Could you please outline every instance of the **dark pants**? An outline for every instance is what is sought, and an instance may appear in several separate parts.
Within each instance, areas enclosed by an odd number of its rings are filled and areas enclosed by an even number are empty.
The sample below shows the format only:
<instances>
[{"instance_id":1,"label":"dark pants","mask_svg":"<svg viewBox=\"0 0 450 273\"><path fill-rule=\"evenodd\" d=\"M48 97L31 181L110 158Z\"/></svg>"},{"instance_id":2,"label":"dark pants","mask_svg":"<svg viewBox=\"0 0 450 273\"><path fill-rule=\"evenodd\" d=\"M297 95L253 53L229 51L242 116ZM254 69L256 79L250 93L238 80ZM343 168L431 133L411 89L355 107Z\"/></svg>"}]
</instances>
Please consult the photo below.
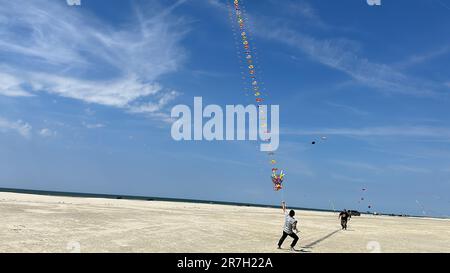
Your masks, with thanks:
<instances>
[{"instance_id":1,"label":"dark pants","mask_svg":"<svg viewBox=\"0 0 450 273\"><path fill-rule=\"evenodd\" d=\"M295 233L291 233L289 234L284 231L283 230L283 234L279 241L278 246L281 247L281 246L288 235L294 239L291 245L291 247L294 247L296 244L299 238Z\"/></svg>"},{"instance_id":2,"label":"dark pants","mask_svg":"<svg viewBox=\"0 0 450 273\"><path fill-rule=\"evenodd\" d=\"M342 229L345 229L346 231L347 227L347 219L341 219L341 223Z\"/></svg>"}]
</instances>

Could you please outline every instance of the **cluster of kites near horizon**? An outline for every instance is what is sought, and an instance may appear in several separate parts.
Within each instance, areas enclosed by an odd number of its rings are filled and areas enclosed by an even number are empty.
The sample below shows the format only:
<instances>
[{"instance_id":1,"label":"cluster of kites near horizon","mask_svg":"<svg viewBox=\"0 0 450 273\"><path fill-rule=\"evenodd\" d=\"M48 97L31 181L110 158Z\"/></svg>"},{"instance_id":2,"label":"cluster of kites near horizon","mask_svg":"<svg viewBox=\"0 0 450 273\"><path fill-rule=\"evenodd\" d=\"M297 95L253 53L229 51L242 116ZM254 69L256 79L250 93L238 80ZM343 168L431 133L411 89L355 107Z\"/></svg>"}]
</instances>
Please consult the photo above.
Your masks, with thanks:
<instances>
[{"instance_id":1,"label":"cluster of kites near horizon","mask_svg":"<svg viewBox=\"0 0 450 273\"><path fill-rule=\"evenodd\" d=\"M258 66L256 49L250 39L250 32L247 24L248 20L245 14L245 7L242 0L233 0L233 6L230 6L228 1L227 1L230 13L230 19L232 23L233 33L237 43L237 52L240 64L244 64L241 68L242 78L244 82L244 89L246 93L249 89L253 94L260 113L264 113L263 109L260 108L261 104L264 100L261 86L263 83L259 81L261 80ZM276 166L277 162L274 157L276 153L272 152L269 152L271 168L271 178L274 190L279 191L283 189L283 183L286 175L284 171ZM311 145L315 145L327 140L327 136L322 136L317 139L311 141ZM366 188L363 188L360 199L357 203L362 203L365 201L365 197ZM267 125L265 120L261 117L261 128L265 128L265 133L268 133ZM370 209L372 205L366 206ZM235 25L237 25L238 32Z\"/></svg>"}]
</instances>

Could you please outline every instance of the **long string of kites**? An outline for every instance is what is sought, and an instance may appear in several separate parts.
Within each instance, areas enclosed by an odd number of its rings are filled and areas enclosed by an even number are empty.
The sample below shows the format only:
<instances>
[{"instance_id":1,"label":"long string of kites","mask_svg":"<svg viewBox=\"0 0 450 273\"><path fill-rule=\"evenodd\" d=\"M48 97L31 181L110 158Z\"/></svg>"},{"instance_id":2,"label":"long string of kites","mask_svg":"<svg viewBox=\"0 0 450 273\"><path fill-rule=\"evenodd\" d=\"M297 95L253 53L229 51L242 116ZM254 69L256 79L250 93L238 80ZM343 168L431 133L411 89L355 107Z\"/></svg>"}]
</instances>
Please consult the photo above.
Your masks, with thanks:
<instances>
[{"instance_id":1,"label":"long string of kites","mask_svg":"<svg viewBox=\"0 0 450 273\"><path fill-rule=\"evenodd\" d=\"M238 54L241 62L245 63L245 68L243 72L243 78L245 85L245 90L247 90L248 79L249 80L251 88L260 112L264 113L260 106L264 99L262 97L260 79L256 69L257 63L256 52L253 46L250 45L249 30L246 23L245 10L242 0L233 0L233 4L234 8L229 7L230 13L230 17L233 23L233 30L235 30L235 22L238 26L239 32ZM278 191L284 188L282 184L285 176L284 170L279 170L275 165L277 161L273 158L274 154L272 151L268 153L271 158L270 162L272 166L272 170L271 177L274 190ZM267 123L260 123L261 128L267 128ZM241 46L243 50L241 53Z\"/></svg>"}]
</instances>

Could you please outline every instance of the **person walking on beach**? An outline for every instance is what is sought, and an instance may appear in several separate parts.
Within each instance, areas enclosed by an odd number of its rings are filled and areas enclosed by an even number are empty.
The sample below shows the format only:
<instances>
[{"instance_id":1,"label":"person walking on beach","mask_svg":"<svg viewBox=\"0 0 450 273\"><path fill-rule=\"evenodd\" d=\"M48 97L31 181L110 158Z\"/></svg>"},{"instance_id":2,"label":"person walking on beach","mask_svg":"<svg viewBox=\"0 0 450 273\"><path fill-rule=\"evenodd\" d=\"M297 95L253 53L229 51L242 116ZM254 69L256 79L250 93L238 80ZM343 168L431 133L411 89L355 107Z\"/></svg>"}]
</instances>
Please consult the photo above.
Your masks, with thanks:
<instances>
[{"instance_id":1,"label":"person walking on beach","mask_svg":"<svg viewBox=\"0 0 450 273\"><path fill-rule=\"evenodd\" d=\"M294 247L299 239L299 238L296 233L298 233L297 226L297 221L294 217L295 215L295 211L290 209L289 213L286 213L286 205L284 201L282 203L282 208L285 215L285 222L283 230L283 233L278 243L278 249L281 249L281 247L283 243L287 236L289 236L293 238L290 249L291 251L295 251Z\"/></svg>"},{"instance_id":2,"label":"person walking on beach","mask_svg":"<svg viewBox=\"0 0 450 273\"><path fill-rule=\"evenodd\" d=\"M350 218L351 218L351 214L345 209L341 212L340 213L338 219L340 218L341 220L341 224L342 230L347 230L347 223Z\"/></svg>"}]
</instances>

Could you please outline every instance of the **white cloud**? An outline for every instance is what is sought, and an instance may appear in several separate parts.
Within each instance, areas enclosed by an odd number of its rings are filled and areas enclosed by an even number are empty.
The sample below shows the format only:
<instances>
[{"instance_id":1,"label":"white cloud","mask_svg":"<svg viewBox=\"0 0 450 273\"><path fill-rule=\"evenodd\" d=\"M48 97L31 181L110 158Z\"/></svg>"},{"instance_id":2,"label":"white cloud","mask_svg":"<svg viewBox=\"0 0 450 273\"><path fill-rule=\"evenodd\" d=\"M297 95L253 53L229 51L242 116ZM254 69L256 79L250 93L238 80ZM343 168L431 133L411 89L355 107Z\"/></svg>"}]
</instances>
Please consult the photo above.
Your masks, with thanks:
<instances>
[{"instance_id":1,"label":"white cloud","mask_svg":"<svg viewBox=\"0 0 450 273\"><path fill-rule=\"evenodd\" d=\"M84 111L85 114L89 116L94 116L96 112L93 110L89 108L86 108Z\"/></svg>"},{"instance_id":2,"label":"white cloud","mask_svg":"<svg viewBox=\"0 0 450 273\"><path fill-rule=\"evenodd\" d=\"M28 76L28 82L36 92L40 90L66 97L81 100L90 103L94 103L103 105L123 108L127 108L131 102L139 98L154 95L162 90L162 87L158 84L143 83L134 76L123 78L119 80L101 81L103 82L76 79L51 75L52 74L33 73Z\"/></svg>"},{"instance_id":3,"label":"white cloud","mask_svg":"<svg viewBox=\"0 0 450 273\"><path fill-rule=\"evenodd\" d=\"M152 4L152 9L144 9L148 14L135 13L134 19L121 27L110 25L96 18L90 13L69 7L62 2L37 0L33 1L16 1L7 1L0 6L0 17L14 18L0 28L0 53L9 56L0 67L0 94L8 96L29 96L44 92L87 102L126 109L131 109L153 103L160 105L161 96L167 98L164 105L168 104L172 93L158 82L160 76L177 71L185 59L186 53L179 43L186 32L186 27L182 19L169 14L173 9L185 1L180 1L162 12L157 6Z\"/></svg>"},{"instance_id":4,"label":"white cloud","mask_svg":"<svg viewBox=\"0 0 450 273\"><path fill-rule=\"evenodd\" d=\"M382 171L382 168L379 167L372 164L367 163L363 162L357 162L340 160L336 160L335 163L340 165L343 166L351 168L362 169L362 170L378 172Z\"/></svg>"},{"instance_id":5,"label":"white cloud","mask_svg":"<svg viewBox=\"0 0 450 273\"><path fill-rule=\"evenodd\" d=\"M11 121L4 118L0 117L0 132L7 132L12 131L19 134L20 135L27 138L31 136L31 134L32 126L27 123L20 120L16 121Z\"/></svg>"},{"instance_id":6,"label":"white cloud","mask_svg":"<svg viewBox=\"0 0 450 273\"><path fill-rule=\"evenodd\" d=\"M105 125L101 123L87 123L83 122L83 126L89 129L94 129L103 128L107 125Z\"/></svg>"},{"instance_id":7,"label":"white cloud","mask_svg":"<svg viewBox=\"0 0 450 273\"><path fill-rule=\"evenodd\" d=\"M47 128L44 128L39 131L39 135L42 137L52 137L56 135L56 132L51 130Z\"/></svg>"},{"instance_id":8,"label":"white cloud","mask_svg":"<svg viewBox=\"0 0 450 273\"><path fill-rule=\"evenodd\" d=\"M432 172L432 170L427 169L419 167L403 165L390 165L392 166L388 166L388 169L393 171L404 172L414 173L421 174L427 174Z\"/></svg>"},{"instance_id":9,"label":"white cloud","mask_svg":"<svg viewBox=\"0 0 450 273\"><path fill-rule=\"evenodd\" d=\"M343 37L323 38L317 38L289 27L294 22L287 19L254 16L247 14L250 19L252 32L264 39L269 39L289 46L298 50L313 60L329 67L345 73L355 82L386 93L394 93L424 97L435 97L441 94L435 90L441 88L440 84L409 76L387 64L373 62L360 55L361 47L360 43ZM291 2L286 9L288 13L296 13L309 20L317 26L325 28L345 30L351 30L328 25L324 23L315 10L306 2Z\"/></svg>"},{"instance_id":10,"label":"white cloud","mask_svg":"<svg viewBox=\"0 0 450 273\"><path fill-rule=\"evenodd\" d=\"M337 160L333 163L346 167L353 169L358 169L371 172L378 173L390 173L395 172L410 173L425 174L433 172L429 169L424 169L426 168L410 165L399 164L381 165L376 165L368 163L362 162L358 162L339 160Z\"/></svg>"},{"instance_id":11,"label":"white cloud","mask_svg":"<svg viewBox=\"0 0 450 273\"><path fill-rule=\"evenodd\" d=\"M302 22L307 22L311 25L321 28L325 29L329 29L334 28L328 24L323 21L317 13L317 12L308 2L295 0L296 1L286 1L281 7L289 14L293 15L298 18L299 16L303 19ZM274 0L271 4L279 5L278 1Z\"/></svg>"},{"instance_id":12,"label":"white cloud","mask_svg":"<svg viewBox=\"0 0 450 273\"><path fill-rule=\"evenodd\" d=\"M357 115L364 116L369 114L368 112L361 110L355 107L343 104L332 102L326 102L327 105L332 106L337 108L342 109L348 112L350 112Z\"/></svg>"},{"instance_id":13,"label":"white cloud","mask_svg":"<svg viewBox=\"0 0 450 273\"><path fill-rule=\"evenodd\" d=\"M344 175L333 173L332 172L331 177L332 179L344 181L356 183L364 183L367 181L361 178L355 177L351 177Z\"/></svg>"},{"instance_id":14,"label":"white cloud","mask_svg":"<svg viewBox=\"0 0 450 273\"><path fill-rule=\"evenodd\" d=\"M179 96L179 93L175 91L171 91L171 92L164 93L155 103L151 102L143 104L134 105L130 107L129 111L133 113L155 113L159 111L163 108L170 102L178 96Z\"/></svg>"},{"instance_id":15,"label":"white cloud","mask_svg":"<svg viewBox=\"0 0 450 273\"><path fill-rule=\"evenodd\" d=\"M400 136L409 137L427 137L444 139L448 139L450 136L450 128L443 127L423 126L382 126L378 127L347 128L328 128L304 130L293 130L289 129L283 130L283 133L293 135L332 135L365 137L371 136L402 137Z\"/></svg>"},{"instance_id":16,"label":"white cloud","mask_svg":"<svg viewBox=\"0 0 450 273\"><path fill-rule=\"evenodd\" d=\"M298 50L313 60L329 67L347 74L354 82L374 89L382 92L416 96L419 97L438 97L442 94L438 90L442 89L442 85L435 82L425 80L410 76L390 65L371 61L360 54L361 48L360 43L344 37L322 38L317 38L293 29L288 26L296 22L285 19L257 16L247 13L249 20L249 26L253 33L264 39L268 39L282 43ZM282 7L289 14L296 14L308 20L316 26L324 29L348 31L353 32L359 32L353 29L336 27L325 23L313 7L305 1L293 1ZM216 0L209 0L208 2L211 6L225 10L227 6ZM295 55L292 60L298 59ZM277 0L272 3L278 4Z\"/></svg>"},{"instance_id":17,"label":"white cloud","mask_svg":"<svg viewBox=\"0 0 450 273\"><path fill-rule=\"evenodd\" d=\"M447 54L450 52L450 45L446 45L431 51L421 54L415 54L411 56L410 56L405 60L394 65L397 67L402 68L406 68L420 64L425 63L432 60Z\"/></svg>"},{"instance_id":18,"label":"white cloud","mask_svg":"<svg viewBox=\"0 0 450 273\"><path fill-rule=\"evenodd\" d=\"M434 90L434 85L408 76L385 64L374 63L363 57L357 56L359 55L350 48L354 47L351 42L344 39L317 39L309 35L297 32L285 27L274 28L269 26L258 26L256 33L263 37L275 40L298 49L315 61L332 68L343 72L349 76L356 82L387 93L396 93L408 95L435 97L437 94Z\"/></svg>"},{"instance_id":19,"label":"white cloud","mask_svg":"<svg viewBox=\"0 0 450 273\"><path fill-rule=\"evenodd\" d=\"M0 95L15 97L24 97L31 96L33 95L23 89L21 85L22 81L11 75L4 73L0 72Z\"/></svg>"},{"instance_id":20,"label":"white cloud","mask_svg":"<svg viewBox=\"0 0 450 273\"><path fill-rule=\"evenodd\" d=\"M218 0L208 0L207 3L216 8L222 9L222 10L226 9L225 5Z\"/></svg>"}]
</instances>

